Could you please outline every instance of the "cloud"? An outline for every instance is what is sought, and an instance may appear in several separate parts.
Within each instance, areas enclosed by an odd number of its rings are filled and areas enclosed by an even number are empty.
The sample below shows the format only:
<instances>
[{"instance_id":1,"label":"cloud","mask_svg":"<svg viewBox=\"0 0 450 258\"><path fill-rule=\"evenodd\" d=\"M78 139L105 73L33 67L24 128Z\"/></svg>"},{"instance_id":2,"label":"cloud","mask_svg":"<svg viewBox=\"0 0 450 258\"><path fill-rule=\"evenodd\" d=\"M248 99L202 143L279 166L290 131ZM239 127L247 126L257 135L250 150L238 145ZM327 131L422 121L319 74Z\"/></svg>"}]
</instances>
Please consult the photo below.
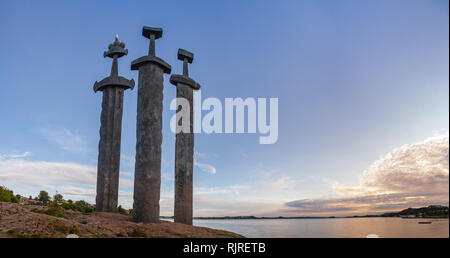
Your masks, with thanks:
<instances>
[{"instance_id":1,"label":"cloud","mask_svg":"<svg viewBox=\"0 0 450 258\"><path fill-rule=\"evenodd\" d=\"M85 137L77 135L73 133L68 129L61 127L55 127L51 128L40 128L36 132L42 136L50 142L57 145L60 148L64 150L76 153L84 153L88 152L87 143Z\"/></svg>"},{"instance_id":2,"label":"cloud","mask_svg":"<svg viewBox=\"0 0 450 258\"><path fill-rule=\"evenodd\" d=\"M350 196L368 193L401 193L406 191L416 194L448 193L449 181L449 138L447 134L446 136L435 136L415 144L404 145L399 148L395 149L389 154L373 163L363 174L359 186L353 187L347 187L337 184L334 187L337 192L345 196Z\"/></svg>"},{"instance_id":3,"label":"cloud","mask_svg":"<svg viewBox=\"0 0 450 258\"><path fill-rule=\"evenodd\" d=\"M241 185L236 184L236 185L227 186L223 187L213 187L209 188L201 187L194 187L194 195L205 195L224 194L240 194L240 193L243 189L247 189L247 186Z\"/></svg>"},{"instance_id":4,"label":"cloud","mask_svg":"<svg viewBox=\"0 0 450 258\"><path fill-rule=\"evenodd\" d=\"M211 155L207 153L197 151L196 149L194 152L194 157L199 158L201 158L208 159Z\"/></svg>"},{"instance_id":5,"label":"cloud","mask_svg":"<svg viewBox=\"0 0 450 258\"><path fill-rule=\"evenodd\" d=\"M205 163L202 163L198 162L198 159L208 159L212 156L215 156L215 154L205 153L195 150L194 153L194 166L197 166L201 170L208 173L212 174L216 174L216 169L213 165Z\"/></svg>"},{"instance_id":6,"label":"cloud","mask_svg":"<svg viewBox=\"0 0 450 258\"><path fill-rule=\"evenodd\" d=\"M194 165L198 167L203 171L211 174L216 174L216 168L212 165L204 163L200 163L196 160L194 158Z\"/></svg>"},{"instance_id":7,"label":"cloud","mask_svg":"<svg viewBox=\"0 0 450 258\"><path fill-rule=\"evenodd\" d=\"M39 161L29 161L21 159L8 159L0 161L0 180L10 182L21 185L37 186L45 188L49 187L53 184L70 184L95 185L96 179L96 167L81 165L74 163L63 163Z\"/></svg>"},{"instance_id":8,"label":"cloud","mask_svg":"<svg viewBox=\"0 0 450 258\"><path fill-rule=\"evenodd\" d=\"M0 156L5 158L0 159L0 182L4 183L14 184L20 187L36 187L47 191L51 189L74 196L76 195L83 196L91 196L95 191L97 176L97 168L93 166L89 166L75 163L67 162L30 161L22 158L14 158L14 155L6 155L4 154ZM129 188L133 187L133 179L129 177L130 172L121 172L119 184L121 188Z\"/></svg>"},{"instance_id":9,"label":"cloud","mask_svg":"<svg viewBox=\"0 0 450 258\"><path fill-rule=\"evenodd\" d=\"M283 176L281 177L276 179L263 181L261 183L261 187L266 191L273 192L267 189L271 189L275 191L282 191L280 192L287 191L292 191L296 190L295 186L297 181L288 176Z\"/></svg>"},{"instance_id":10,"label":"cloud","mask_svg":"<svg viewBox=\"0 0 450 258\"><path fill-rule=\"evenodd\" d=\"M95 199L96 193L95 189L93 188L86 188L71 186L62 186L64 187L59 187L59 190L62 195L78 196L89 197L92 199Z\"/></svg>"},{"instance_id":11,"label":"cloud","mask_svg":"<svg viewBox=\"0 0 450 258\"><path fill-rule=\"evenodd\" d=\"M29 152L25 152L21 154L0 154L0 160L9 159L23 158L28 156L32 154Z\"/></svg>"},{"instance_id":12,"label":"cloud","mask_svg":"<svg viewBox=\"0 0 450 258\"><path fill-rule=\"evenodd\" d=\"M359 184L351 186L332 181L330 185L335 192L336 198L293 199L297 194L302 181L284 175L279 171L267 167L260 163L255 167L260 177L248 185L235 185L211 187L194 187L194 197L195 216L222 216L245 215L268 216L313 216L336 215L370 214L402 209L408 207L426 206L432 204L448 204L449 196L449 138L448 134L435 136L418 143L405 145L395 149L375 162L362 173ZM77 199L81 198L91 202L95 201L96 167L68 162L51 162L26 160L30 153L26 152L22 154L0 154L0 181L12 184L19 189L23 187L36 187L57 190L67 198ZM133 188L133 172L121 172L119 198L120 204L128 209L132 207L132 190L122 188ZM163 215L173 215L173 191L168 191L161 194L161 211ZM195 166L211 174L216 173L215 166L200 163L195 160ZM173 173L162 173L162 178L173 181Z\"/></svg>"},{"instance_id":13,"label":"cloud","mask_svg":"<svg viewBox=\"0 0 450 258\"><path fill-rule=\"evenodd\" d=\"M300 184L301 180L295 179L290 176L285 175L281 170L269 167L265 165L260 161L255 167L256 168L252 171L254 175L254 179L250 185L241 191L242 194L251 197L256 198L260 198L263 196L267 199L284 201L291 200L294 196L298 195L298 190L301 186Z\"/></svg>"},{"instance_id":14,"label":"cloud","mask_svg":"<svg viewBox=\"0 0 450 258\"><path fill-rule=\"evenodd\" d=\"M293 209L285 209L281 211L296 213L312 213L345 212L351 211L355 213L372 212L381 212L402 209L407 207L424 206L432 204L448 204L449 200L449 134L444 135L436 135L416 144L407 144L395 149L380 159L376 161L367 169L363 173L358 186L346 186L338 182L332 183L332 188L341 197L329 199L306 199L287 202L285 206Z\"/></svg>"}]
</instances>

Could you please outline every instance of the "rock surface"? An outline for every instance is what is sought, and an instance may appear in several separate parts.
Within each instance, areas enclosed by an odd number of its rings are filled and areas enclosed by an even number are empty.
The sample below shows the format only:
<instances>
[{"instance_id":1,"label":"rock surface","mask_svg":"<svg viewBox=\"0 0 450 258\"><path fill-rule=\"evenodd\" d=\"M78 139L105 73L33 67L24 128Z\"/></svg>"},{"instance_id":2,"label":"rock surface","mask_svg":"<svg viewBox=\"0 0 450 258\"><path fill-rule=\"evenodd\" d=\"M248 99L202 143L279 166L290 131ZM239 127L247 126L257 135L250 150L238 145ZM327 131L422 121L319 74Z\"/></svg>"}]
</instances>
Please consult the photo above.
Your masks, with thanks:
<instances>
[{"instance_id":1,"label":"rock surface","mask_svg":"<svg viewBox=\"0 0 450 258\"><path fill-rule=\"evenodd\" d=\"M148 237L171 238L187 238L191 237L202 238L242 238L242 236L231 232L203 227L199 227L165 221L161 221L158 223L137 223L133 222L131 216L112 213L95 212L87 215L69 210L63 211L68 218L60 218L44 214L33 212L32 209L45 209L48 207L36 206L33 205L25 206L19 204L0 202L0 238L5 237L10 237L43 238L49 237L54 238L64 238L69 234L75 234L82 238L125 238Z\"/></svg>"}]
</instances>

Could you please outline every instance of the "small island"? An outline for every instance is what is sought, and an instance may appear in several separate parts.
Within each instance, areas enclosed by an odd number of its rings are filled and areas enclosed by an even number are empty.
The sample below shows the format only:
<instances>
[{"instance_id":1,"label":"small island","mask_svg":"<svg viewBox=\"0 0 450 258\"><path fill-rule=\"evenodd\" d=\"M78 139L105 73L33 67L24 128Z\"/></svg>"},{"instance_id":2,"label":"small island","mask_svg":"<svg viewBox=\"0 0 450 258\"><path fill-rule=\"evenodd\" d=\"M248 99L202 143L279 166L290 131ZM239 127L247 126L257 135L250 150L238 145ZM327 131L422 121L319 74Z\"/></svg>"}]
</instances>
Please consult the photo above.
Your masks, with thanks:
<instances>
[{"instance_id":1,"label":"small island","mask_svg":"<svg viewBox=\"0 0 450 258\"><path fill-rule=\"evenodd\" d=\"M413 218L449 218L449 208L448 206L436 205L431 205L427 207L415 208L411 208L405 209L399 212L385 213L379 216L384 217L392 217Z\"/></svg>"}]
</instances>

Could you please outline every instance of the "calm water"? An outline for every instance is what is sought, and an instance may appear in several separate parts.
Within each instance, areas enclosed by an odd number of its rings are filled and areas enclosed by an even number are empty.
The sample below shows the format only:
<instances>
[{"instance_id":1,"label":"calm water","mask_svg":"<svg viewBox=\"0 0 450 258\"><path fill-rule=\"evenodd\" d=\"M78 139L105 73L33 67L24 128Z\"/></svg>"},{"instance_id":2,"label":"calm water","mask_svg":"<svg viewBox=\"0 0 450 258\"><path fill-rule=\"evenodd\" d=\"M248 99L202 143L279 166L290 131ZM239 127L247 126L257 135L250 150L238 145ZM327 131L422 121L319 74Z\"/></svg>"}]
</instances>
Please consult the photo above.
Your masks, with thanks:
<instances>
[{"instance_id":1,"label":"calm water","mask_svg":"<svg viewBox=\"0 0 450 258\"><path fill-rule=\"evenodd\" d=\"M271 238L275 237L300 238L346 238L351 237L364 238L369 234L376 234L382 237L404 238L411 237L425 238L428 237L449 237L449 219L412 219L390 218L337 218L335 219L283 219L237 220L194 220L194 225L226 230L240 234L246 237L252 237ZM432 221L432 224L418 224L418 221Z\"/></svg>"}]
</instances>

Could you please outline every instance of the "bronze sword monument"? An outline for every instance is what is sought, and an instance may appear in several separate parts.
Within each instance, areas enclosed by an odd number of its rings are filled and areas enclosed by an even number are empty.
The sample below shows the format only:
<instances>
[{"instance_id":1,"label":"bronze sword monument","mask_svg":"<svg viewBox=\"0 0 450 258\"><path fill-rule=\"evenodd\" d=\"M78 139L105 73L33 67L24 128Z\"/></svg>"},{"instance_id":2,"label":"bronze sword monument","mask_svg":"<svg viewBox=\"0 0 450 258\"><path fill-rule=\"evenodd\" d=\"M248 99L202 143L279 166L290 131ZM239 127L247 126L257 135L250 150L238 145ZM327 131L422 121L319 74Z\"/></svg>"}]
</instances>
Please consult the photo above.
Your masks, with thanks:
<instances>
[{"instance_id":1,"label":"bronze sword monument","mask_svg":"<svg viewBox=\"0 0 450 258\"><path fill-rule=\"evenodd\" d=\"M129 89L133 89L135 83L133 79L129 80L118 75L118 58L128 54L124 42L120 42L117 35L114 42L108 46L108 51L104 52L104 57L108 57L113 59L112 67L110 76L94 84L94 92L101 91L103 92L99 149L97 175L97 180L96 211L105 212L117 212L119 181L120 154L123 101L124 90Z\"/></svg>"},{"instance_id":2,"label":"bronze sword monument","mask_svg":"<svg viewBox=\"0 0 450 258\"><path fill-rule=\"evenodd\" d=\"M159 210L161 175L161 152L162 136L163 80L164 73L170 74L172 67L163 60L155 55L155 40L161 37L163 32L161 28L154 28L145 26L142 31L142 35L150 40L148 55L140 57L131 63L131 70L139 70L138 86L137 121L136 136L137 140L136 145L136 154L133 205L133 220L137 222L159 222Z\"/></svg>"},{"instance_id":3,"label":"bronze sword monument","mask_svg":"<svg viewBox=\"0 0 450 258\"><path fill-rule=\"evenodd\" d=\"M182 49L178 49L178 59L183 61L183 75L172 75L169 82L176 86L177 92L177 106L183 108L180 98L184 98L189 103L189 121L182 121L181 119L180 112L177 112L176 124L177 130L176 137L175 160L175 189L174 212L174 221L177 222L192 225L193 219L193 166L194 144L193 119L193 90L198 90L201 86L189 77L188 68L188 63L192 63L194 55L192 53ZM185 123L189 123L187 127L189 129L187 132L182 129L180 122Z\"/></svg>"}]
</instances>

